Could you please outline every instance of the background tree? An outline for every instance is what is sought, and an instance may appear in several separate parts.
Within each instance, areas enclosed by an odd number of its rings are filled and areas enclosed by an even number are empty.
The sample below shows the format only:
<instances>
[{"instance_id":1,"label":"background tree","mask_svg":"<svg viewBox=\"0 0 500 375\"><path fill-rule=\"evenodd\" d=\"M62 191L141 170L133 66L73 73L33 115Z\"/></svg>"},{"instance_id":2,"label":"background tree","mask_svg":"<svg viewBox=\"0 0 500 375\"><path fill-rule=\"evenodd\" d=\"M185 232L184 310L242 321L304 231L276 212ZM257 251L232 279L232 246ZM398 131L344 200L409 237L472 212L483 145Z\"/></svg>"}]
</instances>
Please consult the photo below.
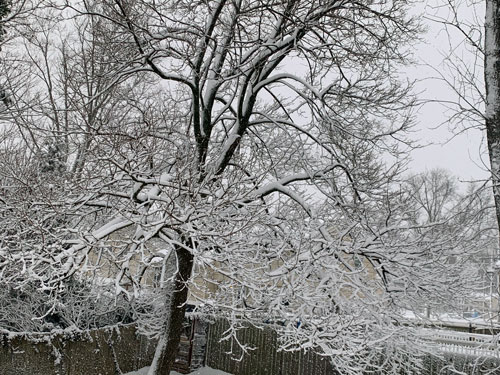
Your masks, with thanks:
<instances>
[{"instance_id":1,"label":"background tree","mask_svg":"<svg viewBox=\"0 0 500 375\"><path fill-rule=\"evenodd\" d=\"M130 304L124 304L120 296L111 303L104 290L96 291L87 280L70 277L61 289L48 287L24 268L25 272L20 276L15 262L10 262L10 257L21 257L26 251L32 259L43 258L43 254L61 252L61 241L68 238L68 232L74 229L73 217L64 211L64 207L56 204L69 194L79 194L82 190L81 183L89 177L84 169L87 151L95 146L93 133L103 127L103 122L121 99L118 94L105 113L102 102L96 100L90 105L86 105L94 90L100 90L108 84L103 77L104 64L98 66L94 59L98 46L89 47L93 38L87 23L74 23L75 33L70 33L65 40L56 39L61 36L58 15L44 10L42 22L34 16L22 29L18 24L16 31L20 35L29 35L32 39L14 38L9 42L13 50L4 51L5 84L10 88L9 105L3 113L0 172L2 198L0 207L3 229L3 245L8 249L9 257L2 257L3 274L1 282L5 292L2 309L7 317L24 316L28 318L15 321L3 320L4 328L38 331L46 330L49 325L61 328L72 326L83 329L110 324L130 318ZM90 225L84 218L78 218L79 226ZM34 321L28 315L35 313L40 316ZM101 95L100 99L105 103L110 95ZM94 169L94 178L103 172ZM103 273L98 281L102 286ZM100 122L95 121L97 113ZM36 262L30 267L37 268Z\"/></svg>"},{"instance_id":2,"label":"background tree","mask_svg":"<svg viewBox=\"0 0 500 375\"><path fill-rule=\"evenodd\" d=\"M1 45L4 35L5 32L4 27L5 20L4 20L8 13L10 8L10 2L9 2L2 0L0 3L0 51L1 49ZM5 90L0 85L0 101L3 105L7 105L8 104L7 100L7 96Z\"/></svg>"},{"instance_id":3,"label":"background tree","mask_svg":"<svg viewBox=\"0 0 500 375\"><path fill-rule=\"evenodd\" d=\"M4 46L11 42L17 35L18 26L23 24L27 18L31 16L33 11L38 8L41 2L40 0L24 0L13 2L10 0L1 0L0 3L0 87L0 122L6 114L6 109L11 103L10 95L13 90L9 82L13 79L8 72L10 68L11 61L6 57L6 52L2 50Z\"/></svg>"},{"instance_id":4,"label":"background tree","mask_svg":"<svg viewBox=\"0 0 500 375\"><path fill-rule=\"evenodd\" d=\"M409 200L407 207L414 207L414 214L413 223L422 225L436 223L443 224L433 229L434 245L433 251L444 245L443 251L447 251L447 256L441 260L453 264L462 271L462 277L468 281L460 285L461 293L457 291L449 295L449 298L435 298L429 295L427 313L430 318L431 309L435 314L453 314L462 315L464 309L471 308L464 305L464 301L472 301L476 299L480 291L484 291L485 285L485 273L492 265L492 261L496 253L498 233L496 229L494 210L494 205L492 201L491 192L487 187L472 183L466 184L459 184L459 179L446 170L440 169L434 169L422 173L409 176L401 188L408 192ZM470 232L470 240L463 243L450 246L446 244L447 239L454 236L462 237L464 232ZM444 295L447 288L455 288L443 279L442 284ZM431 262L428 267L434 267Z\"/></svg>"},{"instance_id":5,"label":"background tree","mask_svg":"<svg viewBox=\"0 0 500 375\"><path fill-rule=\"evenodd\" d=\"M409 187L414 199L424 216L424 221L429 222L436 222L447 216L447 211L451 210L456 203L458 196L458 180L451 175L449 171L442 169L434 169L427 172L411 176L408 181Z\"/></svg>"},{"instance_id":6,"label":"background tree","mask_svg":"<svg viewBox=\"0 0 500 375\"><path fill-rule=\"evenodd\" d=\"M449 50L445 52L445 57L443 66L436 70L440 77L455 94L454 98L446 98L443 102L451 110L450 122L458 132L472 128L476 128L485 133L491 174L491 180L496 212L495 219L498 227L500 221L499 207L498 140L498 69L496 61L498 60L498 4L494 1L447 1L439 4L438 11L433 16L434 20L443 24L449 38ZM498 257L498 246L490 246L494 250L493 265ZM499 271L490 267L491 276Z\"/></svg>"},{"instance_id":7,"label":"background tree","mask_svg":"<svg viewBox=\"0 0 500 375\"><path fill-rule=\"evenodd\" d=\"M485 26L484 41L484 69L485 91L485 112L484 114L491 171L493 190L497 215L497 220L500 227L500 69L500 32L499 5L497 1L492 1L486 0Z\"/></svg>"},{"instance_id":8,"label":"background tree","mask_svg":"<svg viewBox=\"0 0 500 375\"><path fill-rule=\"evenodd\" d=\"M444 51L445 56L442 68L436 70L440 79L444 81L456 96L453 98L446 98L443 102L451 111L449 122L460 132L473 127L485 131L490 168L493 193L495 203L497 220L500 224L500 203L498 157L499 159L498 140L499 131L497 110L498 84L497 61L499 57L498 22L497 11L498 5L496 1L454 1L450 0L438 4L437 10L430 18L443 25L449 37L449 50Z\"/></svg>"}]
</instances>

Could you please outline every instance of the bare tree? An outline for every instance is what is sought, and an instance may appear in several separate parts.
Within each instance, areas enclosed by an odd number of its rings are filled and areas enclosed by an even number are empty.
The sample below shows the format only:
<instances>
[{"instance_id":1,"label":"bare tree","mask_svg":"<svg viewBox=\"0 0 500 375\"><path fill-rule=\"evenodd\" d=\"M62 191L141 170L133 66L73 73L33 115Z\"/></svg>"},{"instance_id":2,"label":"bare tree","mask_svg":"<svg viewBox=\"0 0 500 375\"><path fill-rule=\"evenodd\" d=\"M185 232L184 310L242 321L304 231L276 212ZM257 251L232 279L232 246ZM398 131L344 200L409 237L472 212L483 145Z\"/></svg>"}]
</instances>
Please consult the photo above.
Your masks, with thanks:
<instances>
[{"instance_id":1,"label":"bare tree","mask_svg":"<svg viewBox=\"0 0 500 375\"><path fill-rule=\"evenodd\" d=\"M500 54L500 28L498 10L499 4L495 1L486 1L485 27L484 42L484 69L485 91L485 122L492 178L493 190L498 221L500 227L500 111L499 107L500 95L500 72L499 68Z\"/></svg>"},{"instance_id":2,"label":"bare tree","mask_svg":"<svg viewBox=\"0 0 500 375\"><path fill-rule=\"evenodd\" d=\"M424 217L424 221L429 222L436 222L447 216L447 212L456 206L458 195L458 179L454 178L449 171L442 169L434 169L427 172L411 176L408 181L409 187L418 206L423 211Z\"/></svg>"},{"instance_id":3,"label":"bare tree","mask_svg":"<svg viewBox=\"0 0 500 375\"><path fill-rule=\"evenodd\" d=\"M455 265L462 273L462 277L469 281L460 285L461 293L457 289L456 298L450 294L449 298L436 298L429 296L426 314L430 318L431 308L438 315L444 313L461 315L464 308L463 301L468 299L473 300L478 291L484 289L484 273L491 264L491 257L495 252L498 235L494 222L494 208L490 189L484 185L470 184L460 186L458 178L445 169L434 169L422 173L409 176L402 187L409 194L409 201L406 207L414 207L413 222L421 224L442 223L442 225L433 228L434 248L430 251L434 251L442 244L441 240L457 235L463 238L459 233L470 232L470 240L458 245L451 246L445 245L447 254L442 260ZM442 288L454 288L449 282L442 280ZM433 267L432 262L429 267Z\"/></svg>"},{"instance_id":4,"label":"bare tree","mask_svg":"<svg viewBox=\"0 0 500 375\"><path fill-rule=\"evenodd\" d=\"M5 18L8 14L10 9L10 2L4 1L2 0L0 3L0 51L1 49L1 44L4 37L5 32L4 28ZM0 103L1 103L5 106L9 104L6 91L5 90L1 85L0 87Z\"/></svg>"},{"instance_id":5,"label":"bare tree","mask_svg":"<svg viewBox=\"0 0 500 375\"><path fill-rule=\"evenodd\" d=\"M498 47L498 23L497 10L498 4L494 1L458 1L449 0L439 3L437 12L430 17L444 26L450 40L449 49L445 53L443 68L436 70L440 78L452 89L456 96L443 102L451 111L449 122L455 126L458 132L471 128L477 128L486 132L486 136L493 192L499 225L500 212L499 173L498 161L499 157L498 143L499 131L497 108L498 84L497 60L499 56Z\"/></svg>"}]
</instances>

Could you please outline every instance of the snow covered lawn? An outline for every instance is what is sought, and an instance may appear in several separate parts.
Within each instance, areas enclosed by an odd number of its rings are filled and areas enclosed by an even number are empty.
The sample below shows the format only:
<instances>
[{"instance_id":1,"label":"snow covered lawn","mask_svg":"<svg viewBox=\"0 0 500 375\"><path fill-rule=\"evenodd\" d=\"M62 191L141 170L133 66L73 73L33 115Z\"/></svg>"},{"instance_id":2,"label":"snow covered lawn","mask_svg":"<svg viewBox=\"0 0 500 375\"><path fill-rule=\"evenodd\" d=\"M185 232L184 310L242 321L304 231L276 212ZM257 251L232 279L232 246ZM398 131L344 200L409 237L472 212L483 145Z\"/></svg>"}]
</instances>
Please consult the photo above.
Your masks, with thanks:
<instances>
[{"instance_id":1,"label":"snow covered lawn","mask_svg":"<svg viewBox=\"0 0 500 375\"><path fill-rule=\"evenodd\" d=\"M207 367L206 367L199 369L189 374L190 375L232 375L225 372ZM123 375L147 375L147 370L148 372L149 367L145 367L141 369ZM182 375L177 372L173 371L175 372L171 372L171 375Z\"/></svg>"}]
</instances>

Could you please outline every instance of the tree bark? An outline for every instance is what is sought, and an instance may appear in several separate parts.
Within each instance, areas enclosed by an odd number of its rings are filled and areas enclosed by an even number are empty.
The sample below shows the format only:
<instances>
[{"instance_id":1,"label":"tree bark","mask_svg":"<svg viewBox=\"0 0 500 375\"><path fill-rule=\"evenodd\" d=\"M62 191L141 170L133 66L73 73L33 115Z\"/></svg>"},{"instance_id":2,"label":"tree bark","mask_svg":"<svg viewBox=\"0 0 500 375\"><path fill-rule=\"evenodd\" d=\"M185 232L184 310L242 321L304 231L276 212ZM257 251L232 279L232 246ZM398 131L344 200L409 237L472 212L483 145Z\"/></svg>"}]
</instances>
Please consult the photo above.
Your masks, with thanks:
<instances>
[{"instance_id":1,"label":"tree bark","mask_svg":"<svg viewBox=\"0 0 500 375\"><path fill-rule=\"evenodd\" d=\"M496 210L497 221L500 230L500 27L499 0L487 0L486 5L485 28L485 75L486 97L486 112L485 117L488 149L490 161L493 190Z\"/></svg>"},{"instance_id":2,"label":"tree bark","mask_svg":"<svg viewBox=\"0 0 500 375\"><path fill-rule=\"evenodd\" d=\"M176 250L178 265L178 269L175 277L174 286L171 296L165 296L170 301L167 305L169 309L164 327L155 351L155 355L151 366L148 375L169 375L175 360L180 340L185 314L186 305L188 294L188 287L187 282L190 278L193 266L193 255L186 249L179 247Z\"/></svg>"}]
</instances>

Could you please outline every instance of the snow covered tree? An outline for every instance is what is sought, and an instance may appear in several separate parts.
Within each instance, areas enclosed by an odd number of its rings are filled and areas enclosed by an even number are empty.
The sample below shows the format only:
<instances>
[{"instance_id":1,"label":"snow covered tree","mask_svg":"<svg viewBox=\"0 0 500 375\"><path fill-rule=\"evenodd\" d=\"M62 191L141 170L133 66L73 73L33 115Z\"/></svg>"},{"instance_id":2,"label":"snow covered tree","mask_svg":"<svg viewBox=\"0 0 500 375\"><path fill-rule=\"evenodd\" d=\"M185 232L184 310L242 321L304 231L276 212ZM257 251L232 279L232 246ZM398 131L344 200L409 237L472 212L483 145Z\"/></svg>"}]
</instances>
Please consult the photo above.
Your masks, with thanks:
<instances>
[{"instance_id":1,"label":"snow covered tree","mask_svg":"<svg viewBox=\"0 0 500 375\"><path fill-rule=\"evenodd\" d=\"M484 114L491 171L494 196L498 222L500 227L500 103L500 24L499 5L497 1L486 0L485 26L484 41L484 76L486 93L485 100L485 112Z\"/></svg>"},{"instance_id":2,"label":"snow covered tree","mask_svg":"<svg viewBox=\"0 0 500 375\"><path fill-rule=\"evenodd\" d=\"M402 185L402 189L406 190L409 198L408 207L414 207L414 214L413 223L423 225L437 223L442 224L433 228L431 235L434 239L433 248L428 250L436 253L442 259L429 262L429 268L442 268L441 262L452 263L462 274L461 279L466 281L458 284L452 279L440 281L443 291L439 298L429 295L427 302L426 314L430 317L431 310L437 315L444 313L461 315L464 300L472 300L474 295L484 287L484 271L491 266L491 256L496 253L498 238L494 216L494 205L492 201L491 191L488 187L470 183L461 187L458 178L446 170L440 168L409 176L406 182ZM455 236L468 240L461 244L454 243L450 246L446 242ZM447 290L458 286L457 290L449 294ZM430 260L435 257L429 253ZM446 294L449 298L442 298ZM442 246L441 251L437 251Z\"/></svg>"},{"instance_id":3,"label":"snow covered tree","mask_svg":"<svg viewBox=\"0 0 500 375\"><path fill-rule=\"evenodd\" d=\"M499 46L498 5L497 1L453 1L449 0L438 4L443 6L434 7L434 20L442 24L449 39L448 49L443 52L445 57L442 65L436 71L440 79L446 83L455 96L443 98L443 105L449 109L450 116L448 122L459 132L475 128L485 133L491 179L491 190L494 201L496 228L500 227L500 205L498 159L499 152L498 145L499 128L498 123L498 66ZM497 270L491 265L497 262L498 256L498 234L497 244L484 246L490 254L481 253L470 261L478 269L477 261L481 259L488 264L488 269L483 270L485 274L489 273L491 292L493 288L491 279L498 279ZM499 233L497 229L489 233ZM491 218L485 220L492 223Z\"/></svg>"},{"instance_id":4,"label":"snow covered tree","mask_svg":"<svg viewBox=\"0 0 500 375\"><path fill-rule=\"evenodd\" d=\"M369 368L387 373L417 362L418 342L404 311L442 291L435 280L453 279L458 271L446 261L449 250L475 236L463 227L439 232L442 222L414 224L414 206L408 206L409 198L392 185L404 168L405 131L410 127L413 102L410 88L399 76L398 66L408 62L408 43L418 36L418 24L407 15L407 1L294 0L284 1L104 1L68 1L60 12L56 7L26 25L25 51L18 58L31 83L29 92L15 97L19 115L11 119L22 160L27 160L25 175L4 167L9 183L3 208L0 264L23 271L19 274L5 273L0 276L10 282L34 281L56 296L66 290L69 280L112 275L116 292L134 302L140 301L149 278L156 279L154 294L161 321L155 333L159 340L150 375L168 374L175 358L187 302L196 302L198 311L232 319L228 337L237 336L240 322L278 321L284 350L311 349L324 353L342 374L358 374ZM12 193L18 187L30 199ZM7 229L23 227L26 233L12 232ZM20 215L9 215L11 207Z\"/></svg>"},{"instance_id":5,"label":"snow covered tree","mask_svg":"<svg viewBox=\"0 0 500 375\"><path fill-rule=\"evenodd\" d=\"M486 133L487 149L490 163L491 178L496 210L497 221L500 225L499 154L499 137L500 131L498 111L499 82L498 75L499 44L498 5L497 1L455 1L449 0L439 4L437 13L430 17L444 26L450 40L449 50L444 52L445 57L443 67L437 71L440 77L455 94L455 98L447 98L443 100L444 105L451 109L449 123L456 127L457 131L473 128L477 128Z\"/></svg>"},{"instance_id":6,"label":"snow covered tree","mask_svg":"<svg viewBox=\"0 0 500 375\"><path fill-rule=\"evenodd\" d=\"M111 96L113 88L88 105L88 98L108 87L110 80L105 77L106 64L95 60L95 55L104 55L97 45L92 44L92 26L85 22L76 22L65 40L56 39L62 36L57 12L41 8L43 19L36 17L30 18L30 22L16 26L18 35L30 35L28 39L13 38L11 42L13 48L5 51L6 84L11 88L10 103L2 125L0 184L2 191L0 205L3 244L10 255L2 258L3 273L0 282L7 292L11 289L24 296L28 291L42 290L36 295L17 301L6 294L1 311L14 310L4 316L24 316L27 311L38 311L39 316L23 329L45 330L47 318L59 317L59 329L72 324L81 329L110 324L128 318L131 305L125 306L121 297L115 298L115 307L106 296L106 290L94 291L90 278L68 278L60 288L51 288L33 274L40 265L35 262L21 276L16 268L20 264L9 259L27 256L34 259L50 252L59 253L66 246L63 242L76 230L74 226L95 225L95 219L76 218L67 212L62 197L80 194L89 179L108 173L96 169L96 164L87 166L94 174L82 176L88 151L96 142L93 131L110 131L103 128L106 118L122 110L124 97L120 95ZM8 326L20 328L28 320L21 319ZM90 294L85 297L80 295L85 289ZM38 299L38 306L28 306L34 301ZM102 286L103 272L97 282ZM93 157L98 158L97 152L107 152L100 148ZM78 310L69 303L81 305ZM117 123L124 118L116 116ZM89 301L87 307L81 300ZM81 285L81 290L74 286Z\"/></svg>"}]
</instances>

